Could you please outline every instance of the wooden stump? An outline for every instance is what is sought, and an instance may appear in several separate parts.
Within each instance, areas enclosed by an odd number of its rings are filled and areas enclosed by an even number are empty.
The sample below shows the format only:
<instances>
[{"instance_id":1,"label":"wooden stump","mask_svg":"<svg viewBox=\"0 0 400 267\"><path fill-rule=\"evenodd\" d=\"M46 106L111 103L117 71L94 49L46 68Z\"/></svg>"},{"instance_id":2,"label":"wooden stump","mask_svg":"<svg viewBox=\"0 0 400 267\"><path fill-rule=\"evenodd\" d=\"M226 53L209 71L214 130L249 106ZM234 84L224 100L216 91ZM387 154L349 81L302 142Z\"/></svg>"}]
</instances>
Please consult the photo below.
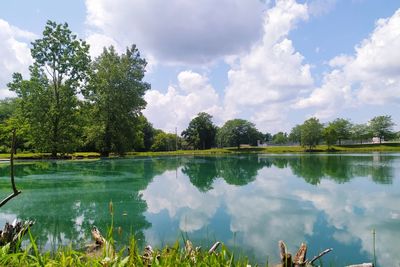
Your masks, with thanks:
<instances>
[{"instance_id":1,"label":"wooden stump","mask_svg":"<svg viewBox=\"0 0 400 267\"><path fill-rule=\"evenodd\" d=\"M104 256L106 257L113 258L115 253L115 252L112 245L104 238L99 230L96 226L93 226L92 231L91 229L92 236L95 242L95 243L88 245L86 251L88 256L93 257L100 257Z\"/></svg>"},{"instance_id":2,"label":"wooden stump","mask_svg":"<svg viewBox=\"0 0 400 267\"><path fill-rule=\"evenodd\" d=\"M0 246L3 246L9 243L11 251L15 251L17 243L25 234L28 230L30 226L31 226L35 223L34 222L29 220L25 221L18 221L15 219L12 224L6 223L3 229L4 230L0 230Z\"/></svg>"},{"instance_id":3,"label":"wooden stump","mask_svg":"<svg viewBox=\"0 0 400 267\"><path fill-rule=\"evenodd\" d=\"M285 244L283 241L279 241L278 244L280 255L281 263L275 266L278 267L306 267L313 266L313 263L318 259L333 250L329 249L325 250L311 260L307 260L306 257L307 249L307 245L304 243L301 244L299 249L293 259L291 254L289 253Z\"/></svg>"}]
</instances>

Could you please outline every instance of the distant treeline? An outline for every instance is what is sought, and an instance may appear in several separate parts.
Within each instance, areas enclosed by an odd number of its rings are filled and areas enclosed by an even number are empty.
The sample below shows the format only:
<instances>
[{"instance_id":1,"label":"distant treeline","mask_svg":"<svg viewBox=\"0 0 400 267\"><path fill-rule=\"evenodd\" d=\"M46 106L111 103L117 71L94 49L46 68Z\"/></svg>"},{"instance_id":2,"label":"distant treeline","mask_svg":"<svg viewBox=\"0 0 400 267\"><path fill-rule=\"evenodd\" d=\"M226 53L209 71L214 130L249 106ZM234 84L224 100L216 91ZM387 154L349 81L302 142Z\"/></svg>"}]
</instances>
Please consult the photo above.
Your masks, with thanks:
<instances>
[{"instance_id":1,"label":"distant treeline","mask_svg":"<svg viewBox=\"0 0 400 267\"><path fill-rule=\"evenodd\" d=\"M393 124L390 116L373 117L368 124L353 124L347 119L337 119L325 125L321 124L318 119L312 118L293 128L290 134L280 132L274 135L260 132L253 123L242 119L229 120L220 128L213 123L211 115L201 112L190 123L180 136L155 129L141 112L146 106L144 95L151 85L143 81L145 73L146 60L142 58L135 44L128 48L125 53L118 54L113 47L105 48L100 56L93 60L89 57L89 45L75 36L66 23L60 24L48 20L43 32L43 36L32 43L31 54L34 62L29 68L30 74L28 80L19 73L14 73L8 86L10 90L16 93L17 97L0 100L0 152L8 152L12 128L17 130L17 146L19 151L51 152L53 156L78 151L92 151L99 152L104 156L114 153L122 155L129 151L164 151L180 149L207 149L213 147L252 145L270 142L276 144L299 143L310 149L324 140L329 146L350 139L361 142L374 137L389 139L398 138L392 130Z\"/></svg>"}]
</instances>

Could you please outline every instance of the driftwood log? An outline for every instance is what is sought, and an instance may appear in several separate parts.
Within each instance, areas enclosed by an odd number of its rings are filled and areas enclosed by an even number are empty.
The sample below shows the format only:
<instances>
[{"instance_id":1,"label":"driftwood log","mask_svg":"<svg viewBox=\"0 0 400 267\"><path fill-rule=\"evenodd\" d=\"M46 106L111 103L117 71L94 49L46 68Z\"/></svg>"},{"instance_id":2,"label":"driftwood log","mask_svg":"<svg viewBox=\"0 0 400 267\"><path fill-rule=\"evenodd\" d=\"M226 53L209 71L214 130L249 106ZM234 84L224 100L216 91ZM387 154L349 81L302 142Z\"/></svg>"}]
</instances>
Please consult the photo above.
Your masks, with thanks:
<instances>
[{"instance_id":1,"label":"driftwood log","mask_svg":"<svg viewBox=\"0 0 400 267\"><path fill-rule=\"evenodd\" d=\"M3 246L7 244L10 244L10 249L11 251L15 251L17 247L17 245L20 240L28 230L30 226L31 226L35 223L34 222L29 220L25 221L17 221L17 219L15 219L11 224L7 222L6 223L3 229L4 230L0 230L0 246Z\"/></svg>"},{"instance_id":2,"label":"driftwood log","mask_svg":"<svg viewBox=\"0 0 400 267\"><path fill-rule=\"evenodd\" d=\"M332 251L332 249L327 249L323 251L318 255L309 260L306 259L307 247L308 246L304 243L301 244L299 249L293 258L291 254L289 253L285 244L283 241L279 241L278 244L280 255L281 263L275 266L278 267L306 267L313 266L313 263L320 258L326 254Z\"/></svg>"},{"instance_id":3,"label":"driftwood log","mask_svg":"<svg viewBox=\"0 0 400 267\"><path fill-rule=\"evenodd\" d=\"M315 262L322 257L333 250L332 248L327 249L321 252L310 260L306 259L307 247L306 243L302 243L299 249L293 259L291 254L287 252L287 247L283 241L279 241L278 243L280 254L281 263L275 266L278 267L310 267L314 266L314 262ZM374 267L374 263L365 263L361 264L358 264L346 266L347 267Z\"/></svg>"},{"instance_id":4,"label":"driftwood log","mask_svg":"<svg viewBox=\"0 0 400 267\"><path fill-rule=\"evenodd\" d=\"M153 256L154 252L151 246L149 245L147 245L144 249L142 257L143 262L145 266L151 266L151 265L153 261Z\"/></svg>"},{"instance_id":5,"label":"driftwood log","mask_svg":"<svg viewBox=\"0 0 400 267\"><path fill-rule=\"evenodd\" d=\"M104 238L99 230L96 226L93 226L91 233L95 243L87 245L86 247L86 251L89 257L100 257L104 256L109 258L113 258L115 254L112 244L111 244Z\"/></svg>"},{"instance_id":6,"label":"driftwood log","mask_svg":"<svg viewBox=\"0 0 400 267\"><path fill-rule=\"evenodd\" d=\"M185 257L189 259L195 264L196 264L197 257L200 253L201 247L194 247L193 243L189 240L186 240L184 249L185 253ZM149 245L144 248L143 255L141 256L143 261L144 265L149 267L151 266L154 259L160 260L161 255L153 251L152 247ZM208 251L208 254L211 254L216 253L217 248L218 248L221 243L219 242L215 242Z\"/></svg>"},{"instance_id":7,"label":"driftwood log","mask_svg":"<svg viewBox=\"0 0 400 267\"><path fill-rule=\"evenodd\" d=\"M216 250L221 243L217 241L218 242L214 243L214 245L209 249L208 253L210 254L215 253Z\"/></svg>"},{"instance_id":8,"label":"driftwood log","mask_svg":"<svg viewBox=\"0 0 400 267\"><path fill-rule=\"evenodd\" d=\"M189 257L191 261L196 262L196 257L200 249L200 247L194 247L191 241L190 240L186 240L185 245L185 255L188 259Z\"/></svg>"}]
</instances>

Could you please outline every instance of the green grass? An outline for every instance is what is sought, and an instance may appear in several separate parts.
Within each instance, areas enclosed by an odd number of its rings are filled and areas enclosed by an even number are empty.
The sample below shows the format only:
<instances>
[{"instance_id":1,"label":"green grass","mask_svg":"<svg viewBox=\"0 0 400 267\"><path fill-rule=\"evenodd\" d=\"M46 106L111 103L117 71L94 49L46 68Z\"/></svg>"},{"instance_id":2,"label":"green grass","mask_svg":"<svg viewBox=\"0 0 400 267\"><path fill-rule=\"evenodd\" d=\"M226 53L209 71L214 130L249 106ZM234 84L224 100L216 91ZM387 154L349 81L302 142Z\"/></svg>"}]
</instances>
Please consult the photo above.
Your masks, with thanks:
<instances>
[{"instance_id":1,"label":"green grass","mask_svg":"<svg viewBox=\"0 0 400 267\"><path fill-rule=\"evenodd\" d=\"M223 148L219 149L218 147L218 149L198 150L181 150L173 151L153 152L129 152L128 151L127 156L154 156L173 155L207 155L226 154L233 153L232 149L227 148Z\"/></svg>"},{"instance_id":2,"label":"green grass","mask_svg":"<svg viewBox=\"0 0 400 267\"><path fill-rule=\"evenodd\" d=\"M51 159L51 153L39 153L25 152L22 152L15 154L14 157L17 160L30 160L47 159ZM79 159L96 158L100 157L100 154L96 152L74 152L76 153L67 154L59 158L66 159ZM7 153L0 153L0 159L9 159L11 154Z\"/></svg>"},{"instance_id":3,"label":"green grass","mask_svg":"<svg viewBox=\"0 0 400 267\"><path fill-rule=\"evenodd\" d=\"M50 153L39 153L21 152L23 153L18 153L14 155L14 158L17 159L40 159L45 158L50 156ZM0 159L8 159L10 158L10 154L8 153L1 153L0 155Z\"/></svg>"},{"instance_id":4,"label":"green grass","mask_svg":"<svg viewBox=\"0 0 400 267\"><path fill-rule=\"evenodd\" d=\"M221 148L205 150L183 150L163 152L134 152L128 153L128 156L146 156L191 155L209 155L232 154L246 154L250 153L269 154L296 153L305 153L309 152L306 148L299 146L268 146L266 147L247 147L238 149L236 148ZM375 152L400 152L400 143L389 143L385 144L367 144L353 145L333 146L329 148L325 145L319 145L310 152L328 153L333 153L337 152L350 153Z\"/></svg>"},{"instance_id":5,"label":"green grass","mask_svg":"<svg viewBox=\"0 0 400 267\"><path fill-rule=\"evenodd\" d=\"M400 143L386 143L384 144L370 144L354 145L350 145L336 146L335 148L340 151L345 151L354 152L352 151L359 152L375 152L373 151L380 152L399 152L400 150Z\"/></svg>"},{"instance_id":6,"label":"green grass","mask_svg":"<svg viewBox=\"0 0 400 267\"><path fill-rule=\"evenodd\" d=\"M10 251L9 244L0 248L0 266L82 266L116 266L120 267L129 266L164 266L247 266L250 262L245 258L238 258L223 245L214 253L210 254L205 250L194 251L190 254L177 242L172 246L166 246L160 249L156 249L146 257L139 251L135 240L132 239L128 248L123 248L119 251L111 254L104 250L97 254L86 254L85 252L72 249L71 246L63 247L52 253L48 252L43 253L39 251L32 236L30 242L23 250L16 252Z\"/></svg>"},{"instance_id":7,"label":"green grass","mask_svg":"<svg viewBox=\"0 0 400 267\"><path fill-rule=\"evenodd\" d=\"M232 148L217 148L205 150L184 150L160 152L128 152L126 156L129 157L140 157L163 156L206 155L242 154L247 153L275 154L286 153L304 153L309 152L306 148L299 146L268 146L266 147L247 147L239 149L231 147ZM348 153L381 152L400 152L400 143L387 143L383 144L365 144L351 145L333 146L328 149L328 146L324 145L320 145L314 148L311 152L333 153L337 152ZM26 160L47 159L51 158L51 153L33 153L23 152L15 155L15 159L20 160ZM66 154L64 158L67 159L78 159L99 158L100 154L96 152L74 152L76 153ZM10 155L11 154L5 153L0 154L0 159L9 159Z\"/></svg>"},{"instance_id":8,"label":"green grass","mask_svg":"<svg viewBox=\"0 0 400 267\"><path fill-rule=\"evenodd\" d=\"M100 157L100 153L94 152L76 152L70 155L72 156L72 157L76 159L83 158L96 158Z\"/></svg>"},{"instance_id":9,"label":"green grass","mask_svg":"<svg viewBox=\"0 0 400 267\"><path fill-rule=\"evenodd\" d=\"M27 234L30 240L25 247L21 247L22 242L20 238L12 249L9 243L0 247L0 266L76 266L113 266L117 267L134 266L236 266L248 266L249 260L245 257L236 256L222 244L211 253L206 249L197 248L182 234L184 246L177 240L173 246L164 246L163 248L140 251L136 240L132 237L128 246L123 247L118 251L115 250L115 243L113 238L114 232L114 214L113 203L109 202L109 210L111 218L111 223L107 230L106 241L102 248L89 251L81 250L76 250L69 246L60 247L57 251L40 252L35 239L28 228Z\"/></svg>"}]
</instances>

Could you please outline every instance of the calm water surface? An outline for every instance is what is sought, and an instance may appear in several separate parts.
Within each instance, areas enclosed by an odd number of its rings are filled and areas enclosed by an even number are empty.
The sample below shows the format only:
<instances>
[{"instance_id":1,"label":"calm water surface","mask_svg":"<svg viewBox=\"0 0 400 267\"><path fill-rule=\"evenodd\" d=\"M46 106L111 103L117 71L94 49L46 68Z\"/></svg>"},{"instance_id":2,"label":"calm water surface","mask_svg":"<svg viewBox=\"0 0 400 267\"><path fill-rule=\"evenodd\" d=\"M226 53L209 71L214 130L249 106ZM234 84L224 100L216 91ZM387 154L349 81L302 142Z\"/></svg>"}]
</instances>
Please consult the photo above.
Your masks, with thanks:
<instances>
[{"instance_id":1,"label":"calm water surface","mask_svg":"<svg viewBox=\"0 0 400 267\"><path fill-rule=\"evenodd\" d=\"M115 227L122 227L122 235L116 235L117 244L127 244L129 235L135 235L141 245L161 246L179 240L184 232L197 246L209 247L216 239L247 255L255 262L278 262L277 240L284 240L293 254L302 241L310 246L310 257L324 249L331 247L335 250L323 258L337 267L349 263L359 263L372 261L373 253L372 229L376 229L376 248L377 260L380 266L400 266L400 154L325 155L252 155L205 157L170 157L84 161L27 162L16 165L16 184L24 192L0 210L0 225L17 217L23 219L31 218L37 221L32 230L42 249L55 249L61 244L71 244L80 247L90 240L91 225L97 225L104 233L111 220L107 205L111 199L114 203L115 217ZM3 163L0 167L0 197L4 197L11 192L8 178L9 166Z\"/></svg>"}]
</instances>

